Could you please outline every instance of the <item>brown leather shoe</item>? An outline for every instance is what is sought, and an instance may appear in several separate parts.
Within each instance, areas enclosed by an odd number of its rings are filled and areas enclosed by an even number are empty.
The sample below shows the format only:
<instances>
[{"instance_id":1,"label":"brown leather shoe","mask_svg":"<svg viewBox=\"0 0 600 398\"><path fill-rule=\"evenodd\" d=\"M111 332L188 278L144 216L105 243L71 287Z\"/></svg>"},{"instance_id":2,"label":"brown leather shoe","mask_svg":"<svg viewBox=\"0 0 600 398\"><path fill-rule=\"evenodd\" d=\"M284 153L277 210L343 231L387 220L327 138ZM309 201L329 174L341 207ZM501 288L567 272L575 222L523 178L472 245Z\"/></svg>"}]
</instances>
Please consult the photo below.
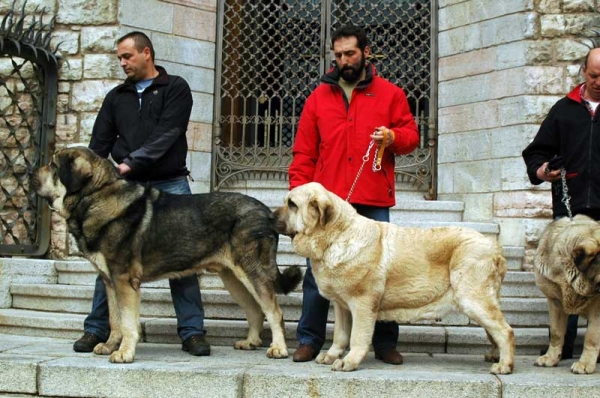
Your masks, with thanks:
<instances>
[{"instance_id":1,"label":"brown leather shoe","mask_svg":"<svg viewBox=\"0 0 600 398\"><path fill-rule=\"evenodd\" d=\"M396 365L401 365L403 362L403 356L394 348L389 348L387 349L382 349L375 352L375 358L381 360L386 363Z\"/></svg>"},{"instance_id":2,"label":"brown leather shoe","mask_svg":"<svg viewBox=\"0 0 600 398\"><path fill-rule=\"evenodd\" d=\"M200 335L194 335L186 339L182 344L182 350L187 352L191 355L196 356L210 356L211 348L208 342L204 338L204 336Z\"/></svg>"},{"instance_id":3,"label":"brown leather shoe","mask_svg":"<svg viewBox=\"0 0 600 398\"><path fill-rule=\"evenodd\" d=\"M293 362L305 362L313 360L318 355L318 351L310 344L303 344L305 345L300 345L298 349L294 352L293 357Z\"/></svg>"},{"instance_id":4,"label":"brown leather shoe","mask_svg":"<svg viewBox=\"0 0 600 398\"><path fill-rule=\"evenodd\" d=\"M94 334L87 332L86 331L81 338L75 342L73 346L73 350L77 352L92 352L96 345L102 342L106 342L106 339L102 339Z\"/></svg>"}]
</instances>

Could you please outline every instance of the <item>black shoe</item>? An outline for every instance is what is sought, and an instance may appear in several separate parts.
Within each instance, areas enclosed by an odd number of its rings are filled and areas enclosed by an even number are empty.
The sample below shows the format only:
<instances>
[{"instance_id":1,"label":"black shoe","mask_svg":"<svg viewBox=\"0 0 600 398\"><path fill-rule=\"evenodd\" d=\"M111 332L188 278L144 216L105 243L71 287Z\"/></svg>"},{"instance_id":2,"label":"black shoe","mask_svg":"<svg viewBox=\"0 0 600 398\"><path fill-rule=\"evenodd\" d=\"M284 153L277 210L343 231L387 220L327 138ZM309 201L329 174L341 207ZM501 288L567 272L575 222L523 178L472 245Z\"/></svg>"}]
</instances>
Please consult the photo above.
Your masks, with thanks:
<instances>
[{"instance_id":1,"label":"black shoe","mask_svg":"<svg viewBox=\"0 0 600 398\"><path fill-rule=\"evenodd\" d=\"M191 355L198 356L206 356L210 355L211 349L210 345L205 341L204 336L200 335L194 335L186 339L182 344L182 350L187 352Z\"/></svg>"},{"instance_id":2,"label":"black shoe","mask_svg":"<svg viewBox=\"0 0 600 398\"><path fill-rule=\"evenodd\" d=\"M85 332L83 336L73 344L73 350L77 352L92 352L94 348L97 344L106 342L106 340L101 339L97 336L91 333Z\"/></svg>"}]
</instances>

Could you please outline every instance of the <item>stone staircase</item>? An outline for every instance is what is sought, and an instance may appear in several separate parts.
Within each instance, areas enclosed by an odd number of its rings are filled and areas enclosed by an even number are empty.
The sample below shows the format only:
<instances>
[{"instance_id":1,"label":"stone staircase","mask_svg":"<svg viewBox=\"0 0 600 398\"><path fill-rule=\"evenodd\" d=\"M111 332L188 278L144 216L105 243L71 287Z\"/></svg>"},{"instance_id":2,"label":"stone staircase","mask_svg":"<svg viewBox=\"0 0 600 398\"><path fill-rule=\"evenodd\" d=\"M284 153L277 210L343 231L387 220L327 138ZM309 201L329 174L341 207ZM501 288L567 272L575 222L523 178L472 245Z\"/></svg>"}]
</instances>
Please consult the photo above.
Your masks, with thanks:
<instances>
[{"instance_id":1,"label":"stone staircase","mask_svg":"<svg viewBox=\"0 0 600 398\"><path fill-rule=\"evenodd\" d=\"M90 308L96 274L87 260L75 259L57 261L20 258L0 258L0 398L11 397L185 397L359 397L400 396L404 398L442 395L447 398L494 397L600 396L600 379L570 374L569 369L574 360L561 362L557 368L542 369L531 366L540 351L548 342L548 316L546 300L535 285L533 273L521 271L523 247L503 247L509 270L502 287L502 308L507 320L514 328L517 347L515 375L489 375L489 364L481 359L490 347L483 330L463 315L452 315L438 322L424 322L400 326L399 350L405 355L405 364L399 367L383 364L370 353L356 373L331 372L328 367L311 362L301 363L266 358L264 347L254 351L236 351L232 349L233 342L246 336L247 326L243 313L224 289L220 279L214 273L199 276L206 317L207 340L213 345L211 357L193 357L181 351L167 280L143 285L141 312L143 337L133 364L110 364L106 357L72 351L72 342L81 336L84 319ZM415 194L402 194L391 214L391 221L400 225L427 227L439 225L460 225L470 227L490 236L499 234L499 226L492 223L462 223L463 204L459 202L423 201ZM277 296L284 314L288 346L296 347L295 331L301 311L302 290L298 289L285 296ZM271 207L280 206L286 191L280 184L272 182L255 182L252 187L236 186L236 190L256 197ZM295 254L287 237L280 237L278 263L281 268L299 264L305 270L305 259ZM325 349L331 343L333 314L330 310ZM265 321L264 345L271 343L270 329ZM581 344L585 329L580 327L577 343Z\"/></svg>"},{"instance_id":2,"label":"stone staircase","mask_svg":"<svg viewBox=\"0 0 600 398\"><path fill-rule=\"evenodd\" d=\"M73 339L78 338L81 334L83 319L90 309L96 273L87 261L51 261L37 260L36 265L40 270L43 266L49 275L55 273L55 283L34 284L16 280L10 284L11 308L0 309L0 333ZM502 287L502 307L507 320L515 329L519 351L531 354L537 352L547 341L547 329L548 319L546 301L537 290L531 273L515 271L509 271ZM446 352L469 353L487 343L484 332L463 315L452 315L439 322L401 326L400 349L405 352ZM200 277L202 293L206 316L207 339L213 344L231 346L234 341L245 336L246 328L244 314L224 289L219 278L213 274L205 274ZM143 286L141 312L145 341L159 343L178 343L175 318L167 282L159 281ZM300 315L302 295L300 291L295 291L286 296L278 296L285 317L289 346L296 347L295 328ZM279 257L290 259L289 263L301 264L305 261L290 252ZM19 269L28 260L12 259L4 261ZM267 329L264 341L271 340ZM333 310L329 318L333 322ZM329 335L333 328L329 325ZM460 339L468 335L467 340ZM291 246L284 244L283 248Z\"/></svg>"},{"instance_id":3,"label":"stone staircase","mask_svg":"<svg viewBox=\"0 0 600 398\"><path fill-rule=\"evenodd\" d=\"M4 298L0 297L0 333L69 339L73 340L81 335L84 316L89 312L96 273L86 260L62 260L0 259L4 264L5 278L0 272L0 287L5 286ZM546 301L535 285L533 273L520 271L524 249L517 247L504 247L509 269L502 288L502 308L507 320L515 329L518 354L535 354L548 343L548 315ZM451 315L439 322L422 322L410 325L401 325L399 347L402 352L438 353L480 353L488 343L483 330L463 315ZM207 338L213 345L231 346L233 342L244 337L247 329L244 314L225 290L219 278L214 274L202 274L200 278L202 297L205 306ZM493 237L499 233L498 225L491 223L462 223L463 204L459 202L418 200L417 196L403 195L391 212L391 221L399 225L428 227L439 225L461 225L473 228ZM176 323L167 281L163 280L144 285L142 296L141 317L145 343L177 343ZM302 291L298 289L287 296L277 297L285 317L289 347L296 347L295 331L301 311ZM232 189L253 196L273 208L281 204L286 191L278 182L254 182L251 189L241 184ZM279 244L278 263L281 268L298 264L305 269L305 259L294 253L289 238L282 236ZM332 336L333 309L329 316L327 348ZM270 337L268 326L265 322L264 342L268 344Z\"/></svg>"}]
</instances>

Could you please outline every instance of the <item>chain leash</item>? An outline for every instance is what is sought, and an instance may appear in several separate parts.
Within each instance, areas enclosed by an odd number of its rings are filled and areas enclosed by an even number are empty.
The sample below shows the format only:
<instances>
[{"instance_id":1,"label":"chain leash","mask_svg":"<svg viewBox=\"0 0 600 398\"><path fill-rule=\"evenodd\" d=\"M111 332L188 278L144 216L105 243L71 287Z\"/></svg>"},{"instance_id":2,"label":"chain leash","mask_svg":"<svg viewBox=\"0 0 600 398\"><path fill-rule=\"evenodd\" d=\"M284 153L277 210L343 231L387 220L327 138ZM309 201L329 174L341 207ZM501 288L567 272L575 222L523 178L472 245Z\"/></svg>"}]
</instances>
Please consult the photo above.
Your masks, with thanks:
<instances>
[{"instance_id":1,"label":"chain leash","mask_svg":"<svg viewBox=\"0 0 600 398\"><path fill-rule=\"evenodd\" d=\"M371 141L367 150L365 154L362 158L362 163L357 174L355 179L350 189L347 197L345 202L348 202L354 190L356 185L365 165L369 159L369 154L371 150L375 143L374 141ZM377 155L379 150L380 149L376 148L373 161L372 170L376 172L381 170L381 165L377 163Z\"/></svg>"},{"instance_id":2,"label":"chain leash","mask_svg":"<svg viewBox=\"0 0 600 398\"><path fill-rule=\"evenodd\" d=\"M562 193L562 197L561 201L565 206L567 210L568 215L571 221L573 220L572 211L571 212L570 201L571 197L568 194L568 190L566 178L566 171L564 167L561 170Z\"/></svg>"}]
</instances>

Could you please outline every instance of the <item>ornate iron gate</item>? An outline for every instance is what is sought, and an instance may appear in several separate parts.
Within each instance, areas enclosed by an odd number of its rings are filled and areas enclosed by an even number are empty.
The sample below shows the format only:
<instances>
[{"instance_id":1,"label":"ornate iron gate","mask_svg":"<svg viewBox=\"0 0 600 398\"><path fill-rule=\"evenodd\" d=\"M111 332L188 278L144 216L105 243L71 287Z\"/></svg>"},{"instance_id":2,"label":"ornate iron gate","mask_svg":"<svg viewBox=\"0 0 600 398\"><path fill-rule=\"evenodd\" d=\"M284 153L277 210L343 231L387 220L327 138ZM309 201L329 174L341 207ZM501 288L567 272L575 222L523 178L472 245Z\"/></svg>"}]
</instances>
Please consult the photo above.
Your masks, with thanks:
<instances>
[{"instance_id":1,"label":"ornate iron gate","mask_svg":"<svg viewBox=\"0 0 600 398\"><path fill-rule=\"evenodd\" d=\"M226 0L219 3L219 32L217 58L215 125L215 147L213 153L213 182L215 190L241 179L285 179L291 158L291 150L300 114L306 98L319 82L319 77L331 66L330 35L332 30L349 23L365 27L372 51L372 61L381 75L404 89L420 130L421 144L412 154L396 157L396 180L409 189L423 191L427 198L435 200L436 102L436 20L437 0Z\"/></svg>"},{"instance_id":2,"label":"ornate iron gate","mask_svg":"<svg viewBox=\"0 0 600 398\"><path fill-rule=\"evenodd\" d=\"M46 253L50 235L50 211L36 195L31 186L30 174L40 164L48 161L50 147L54 140L54 130L56 114L58 55L50 50L51 31L54 23L54 18L47 25L43 21L43 11L29 16L25 15L25 1L22 6L20 16L15 9L16 0L0 24L0 153L0 255L40 255Z\"/></svg>"}]
</instances>

